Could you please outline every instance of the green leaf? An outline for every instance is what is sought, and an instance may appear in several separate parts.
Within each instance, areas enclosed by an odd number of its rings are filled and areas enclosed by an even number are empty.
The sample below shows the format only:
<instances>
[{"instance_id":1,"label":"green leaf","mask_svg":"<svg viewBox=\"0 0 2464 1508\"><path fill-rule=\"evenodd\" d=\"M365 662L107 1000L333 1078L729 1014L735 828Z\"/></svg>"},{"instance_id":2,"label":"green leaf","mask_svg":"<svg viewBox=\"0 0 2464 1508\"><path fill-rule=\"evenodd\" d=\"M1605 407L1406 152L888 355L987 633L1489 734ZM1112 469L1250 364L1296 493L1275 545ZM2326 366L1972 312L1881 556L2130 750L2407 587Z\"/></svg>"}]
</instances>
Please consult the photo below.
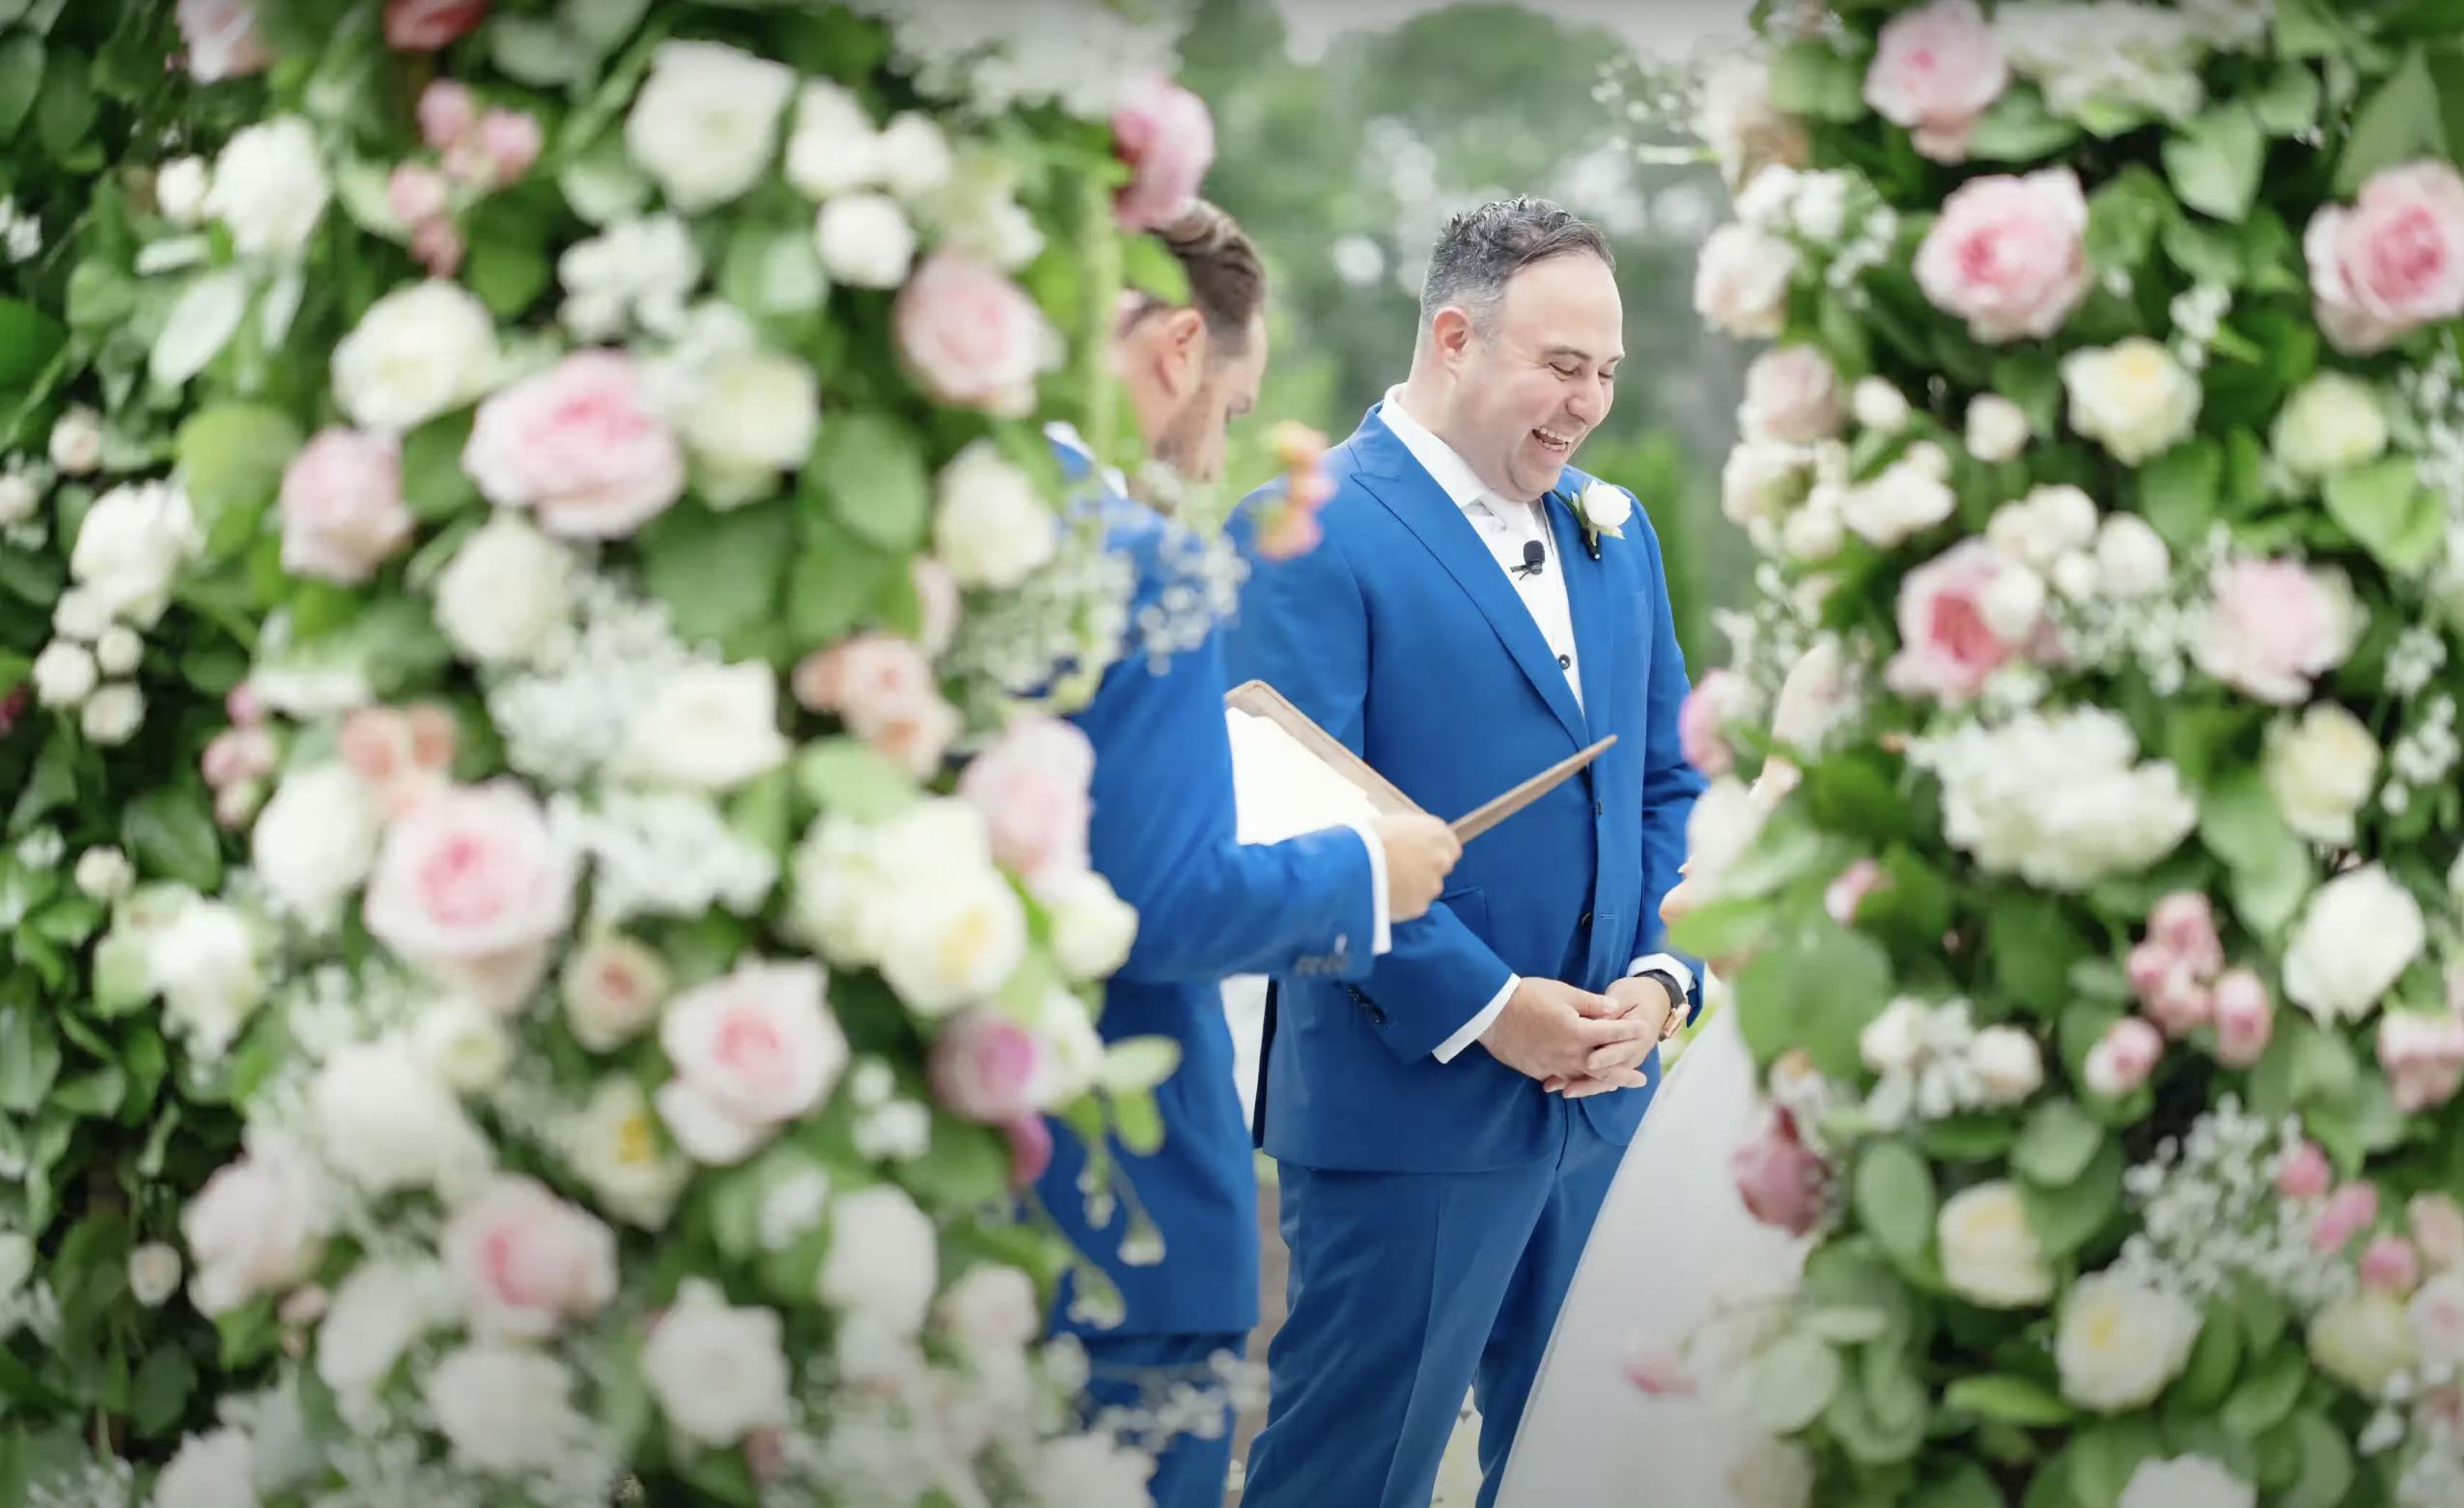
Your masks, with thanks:
<instances>
[{"instance_id":1,"label":"green leaf","mask_svg":"<svg viewBox=\"0 0 2464 1508\"><path fill-rule=\"evenodd\" d=\"M2336 0L2276 0L2276 47L2279 54L2288 60L2338 55L2350 45L2350 39L2336 12Z\"/></svg>"},{"instance_id":2,"label":"green leaf","mask_svg":"<svg viewBox=\"0 0 2464 1508\"><path fill-rule=\"evenodd\" d=\"M2446 156L2447 149L2438 91L2421 47L2408 48L2399 67L2360 110L2336 170L2332 191L2340 198L2354 195L2367 179L2382 170L2421 156Z\"/></svg>"},{"instance_id":3,"label":"green leaf","mask_svg":"<svg viewBox=\"0 0 2464 1508\"><path fill-rule=\"evenodd\" d=\"M1862 98L1862 65L1859 60L1844 56L1823 42L1811 40L1790 43L1775 51L1770 64L1770 95L1773 105L1787 113L1818 120L1858 121L1867 113Z\"/></svg>"},{"instance_id":4,"label":"green leaf","mask_svg":"<svg viewBox=\"0 0 2464 1508\"><path fill-rule=\"evenodd\" d=\"M2133 164L2089 197L2089 221L2086 240L2090 259L2099 270L2135 269L2146 259L2162 223L2173 213L2173 201L2163 182L2146 168Z\"/></svg>"},{"instance_id":5,"label":"green leaf","mask_svg":"<svg viewBox=\"0 0 2464 1508\"><path fill-rule=\"evenodd\" d=\"M2187 1410L2204 1412L2220 1405L2232 1386L2244 1354L2242 1326L2230 1312L2220 1308L2209 1311L2181 1377L2171 1386L2167 1396Z\"/></svg>"},{"instance_id":6,"label":"green leaf","mask_svg":"<svg viewBox=\"0 0 2464 1508\"><path fill-rule=\"evenodd\" d=\"M1794 1434L1822 1414L1843 1383L1845 1371L1835 1351L1829 1345L1800 1330L1782 1336L1754 1356L1751 1366L1751 1395L1755 1410L1765 1427L1778 1434Z\"/></svg>"},{"instance_id":7,"label":"green leaf","mask_svg":"<svg viewBox=\"0 0 2464 1508\"><path fill-rule=\"evenodd\" d=\"M1154 235L1134 235L1125 238L1123 246L1123 281L1127 288L1144 293L1168 305L1179 306L1189 303L1189 279L1181 261Z\"/></svg>"},{"instance_id":8,"label":"green leaf","mask_svg":"<svg viewBox=\"0 0 2464 1508\"><path fill-rule=\"evenodd\" d=\"M1875 1143L1859 1159L1853 1182L1853 1202L1859 1221L1890 1254L1904 1260L1921 1260L1933 1242L1937 1199L1931 1169L1923 1158L1904 1141L1888 1140Z\"/></svg>"},{"instance_id":9,"label":"green leaf","mask_svg":"<svg viewBox=\"0 0 2464 1508\"><path fill-rule=\"evenodd\" d=\"M551 267L535 222L515 221L530 227L527 233L496 228L484 216L474 223L469 255L462 275L470 290L500 319L517 318L534 302L550 282Z\"/></svg>"},{"instance_id":10,"label":"green leaf","mask_svg":"<svg viewBox=\"0 0 2464 1508\"><path fill-rule=\"evenodd\" d=\"M62 1067L61 1040L37 1009L28 1004L0 1005L0 1111L30 1116L42 1107Z\"/></svg>"},{"instance_id":11,"label":"green leaf","mask_svg":"<svg viewBox=\"0 0 2464 1508\"><path fill-rule=\"evenodd\" d=\"M54 1107L81 1116L101 1119L117 1116L122 1106L127 1088L126 1076L116 1065L107 1064L91 1072L62 1082L54 1090L50 1103Z\"/></svg>"},{"instance_id":12,"label":"green leaf","mask_svg":"<svg viewBox=\"0 0 2464 1508\"><path fill-rule=\"evenodd\" d=\"M669 606L678 634L688 642L726 637L750 625L775 616L792 552L793 517L784 498L723 514L690 503L671 509L644 530L639 542L644 577L652 592Z\"/></svg>"},{"instance_id":13,"label":"green leaf","mask_svg":"<svg viewBox=\"0 0 2464 1508\"><path fill-rule=\"evenodd\" d=\"M2324 499L2331 516L2390 572L2400 577L2418 575L2438 559L2444 546L2444 511L2437 497L2420 483L2415 460L2408 456L2393 456L2369 465L2330 476L2323 485Z\"/></svg>"},{"instance_id":14,"label":"green leaf","mask_svg":"<svg viewBox=\"0 0 2464 1508\"><path fill-rule=\"evenodd\" d=\"M160 787L133 798L123 811L121 821L122 843L143 876L176 880L205 893L218 886L222 874L221 839L203 792L186 785Z\"/></svg>"},{"instance_id":15,"label":"green leaf","mask_svg":"<svg viewBox=\"0 0 2464 1508\"><path fill-rule=\"evenodd\" d=\"M2207 791L2200 814L2199 832L2203 845L2234 872L2236 899L2247 920L2261 931L2274 933L2291 920L2312 879L2308 852L2286 824L2256 768L2243 768L2223 776Z\"/></svg>"},{"instance_id":16,"label":"green leaf","mask_svg":"<svg viewBox=\"0 0 2464 1508\"><path fill-rule=\"evenodd\" d=\"M285 468L304 441L298 428L288 414L266 405L232 403L204 407L180 427L175 443L177 460L210 557L226 559L237 553L254 535L259 518L277 494Z\"/></svg>"},{"instance_id":17,"label":"green leaf","mask_svg":"<svg viewBox=\"0 0 2464 1508\"><path fill-rule=\"evenodd\" d=\"M2170 449L2141 466L2138 476L2140 512L2174 550L2189 549L2204 540L2211 520L2215 516L2223 471L2223 453L2212 439L2200 438Z\"/></svg>"},{"instance_id":18,"label":"green leaf","mask_svg":"<svg viewBox=\"0 0 2464 1508\"><path fill-rule=\"evenodd\" d=\"M2233 103L2212 107L2162 143L2162 156L2168 177L2182 203L2220 220L2236 221L2247 212L2257 189L2267 140L2257 116L2248 105Z\"/></svg>"},{"instance_id":19,"label":"green leaf","mask_svg":"<svg viewBox=\"0 0 2464 1508\"><path fill-rule=\"evenodd\" d=\"M2120 1208L2124 1160L2119 1145L2109 1140L2101 1144L2082 1173L2073 1182L2048 1187L2023 1178L2020 1186L2023 1204L2046 1259L2057 1262L2088 1244Z\"/></svg>"},{"instance_id":20,"label":"green leaf","mask_svg":"<svg viewBox=\"0 0 2464 1508\"><path fill-rule=\"evenodd\" d=\"M2057 900L2028 892L2014 892L1997 898L1987 915L1985 947L2000 987L2008 997L2044 1016L2056 1014L2071 997L2069 975L2074 963L2086 952L2086 942Z\"/></svg>"},{"instance_id":21,"label":"green leaf","mask_svg":"<svg viewBox=\"0 0 2464 1508\"><path fill-rule=\"evenodd\" d=\"M402 443L402 477L404 501L416 517L432 522L448 517L480 500L479 492L462 468L461 460L472 428L474 411L465 409L429 422L407 435Z\"/></svg>"},{"instance_id":22,"label":"green leaf","mask_svg":"<svg viewBox=\"0 0 2464 1508\"><path fill-rule=\"evenodd\" d=\"M2163 1453L2163 1439L2154 1421L2142 1415L2103 1421L2075 1437L2069 1459L2073 1492L2080 1508L2114 1508L2123 1489L2142 1464Z\"/></svg>"},{"instance_id":23,"label":"green leaf","mask_svg":"<svg viewBox=\"0 0 2464 1508\"><path fill-rule=\"evenodd\" d=\"M1109 1096L1114 1133L1128 1152L1142 1156L1152 1155L1163 1145L1164 1132L1160 1113L1152 1093L1130 1093Z\"/></svg>"},{"instance_id":24,"label":"green leaf","mask_svg":"<svg viewBox=\"0 0 2464 1508\"><path fill-rule=\"evenodd\" d=\"M2040 437L2052 435L2058 427L2062 399L2062 385L2058 363L2049 355L2038 353L2019 353L2002 357L1995 362L1992 375L1993 388L2026 412L2032 433Z\"/></svg>"},{"instance_id":25,"label":"green leaf","mask_svg":"<svg viewBox=\"0 0 2464 1508\"><path fill-rule=\"evenodd\" d=\"M2016 84L2005 89L1976 123L1968 142L1967 154L1973 160L1992 162L2027 162L2053 155L2077 140L2081 133L2075 122L2054 116L2046 107L2039 92L2030 85Z\"/></svg>"},{"instance_id":26,"label":"green leaf","mask_svg":"<svg viewBox=\"0 0 2464 1508\"><path fill-rule=\"evenodd\" d=\"M164 1436L179 1423L198 1380L197 1370L185 1347L157 1343L147 1354L134 1376L130 1407L139 1432L148 1436Z\"/></svg>"},{"instance_id":27,"label":"green leaf","mask_svg":"<svg viewBox=\"0 0 2464 1508\"><path fill-rule=\"evenodd\" d=\"M2213 225L2185 215L2171 220L2162 230L2161 238L2166 255L2193 280L2233 287L2244 281L2244 267L2237 229Z\"/></svg>"},{"instance_id":28,"label":"green leaf","mask_svg":"<svg viewBox=\"0 0 2464 1508\"><path fill-rule=\"evenodd\" d=\"M14 138L41 93L46 57L41 41L20 31L0 39L0 139Z\"/></svg>"},{"instance_id":29,"label":"green leaf","mask_svg":"<svg viewBox=\"0 0 2464 1508\"><path fill-rule=\"evenodd\" d=\"M930 483L922 453L910 429L883 413L864 412L834 418L824 427L812 464L804 472L805 484L818 487L828 499L833 516L856 535L881 549L905 554L922 544L929 517Z\"/></svg>"},{"instance_id":30,"label":"green leaf","mask_svg":"<svg viewBox=\"0 0 2464 1508\"><path fill-rule=\"evenodd\" d=\"M67 338L67 330L49 315L29 302L0 296L0 392L26 385L52 361Z\"/></svg>"},{"instance_id":31,"label":"green leaf","mask_svg":"<svg viewBox=\"0 0 2464 1508\"><path fill-rule=\"evenodd\" d=\"M2029 1118L2012 1152L2012 1165L2023 1177L2047 1187L2066 1184L2082 1175L2106 1138L2106 1130L2068 1100L2055 1100L2039 1104Z\"/></svg>"},{"instance_id":32,"label":"green leaf","mask_svg":"<svg viewBox=\"0 0 2464 1508\"><path fill-rule=\"evenodd\" d=\"M1914 830L1913 813L1894 781L1890 763L1876 751L1851 751L1817 763L1804 779L1805 799L1816 822L1825 828L1880 843L1911 836Z\"/></svg>"},{"instance_id":33,"label":"green leaf","mask_svg":"<svg viewBox=\"0 0 2464 1508\"><path fill-rule=\"evenodd\" d=\"M2242 1439L2254 1439L2285 1419L2298 1400L2311 1370L2306 1352L2296 1344L2278 1348L2235 1387L2223 1406L2219 1421L2228 1433Z\"/></svg>"},{"instance_id":34,"label":"green leaf","mask_svg":"<svg viewBox=\"0 0 2464 1508\"><path fill-rule=\"evenodd\" d=\"M819 806L858 821L876 822L896 814L916 799L914 784L900 768L857 740L841 738L815 742L797 758L795 771L799 788Z\"/></svg>"},{"instance_id":35,"label":"green leaf","mask_svg":"<svg viewBox=\"0 0 2464 1508\"><path fill-rule=\"evenodd\" d=\"M2321 1414L2307 1410L2295 1417L2292 1424L2295 1460L2300 1464L2293 1483L2279 1499L2282 1508L2338 1508L2354 1483L2356 1472L2352 1449L2344 1434Z\"/></svg>"},{"instance_id":36,"label":"green leaf","mask_svg":"<svg viewBox=\"0 0 2464 1508\"><path fill-rule=\"evenodd\" d=\"M2041 1428L2066 1424L2078 1415L2074 1409L2041 1384L2014 1375L1993 1375L1958 1379L1946 1390L1944 1402L1946 1408L1968 1411L1985 1418L2030 1428Z\"/></svg>"},{"instance_id":37,"label":"green leaf","mask_svg":"<svg viewBox=\"0 0 2464 1508\"><path fill-rule=\"evenodd\" d=\"M1889 958L1874 940L1831 926L1774 941L1741 969L1734 984L1740 1026L1758 1062L1769 1062L1791 1046L1803 1046L1819 1069L1834 1076L1853 1077L1862 1072L1857 1037L1892 997Z\"/></svg>"},{"instance_id":38,"label":"green leaf","mask_svg":"<svg viewBox=\"0 0 2464 1508\"><path fill-rule=\"evenodd\" d=\"M54 158L63 157L81 142L94 125L99 106L91 85L90 67L84 54L62 49L51 55L34 111L36 135L44 153Z\"/></svg>"},{"instance_id":39,"label":"green leaf","mask_svg":"<svg viewBox=\"0 0 2464 1508\"><path fill-rule=\"evenodd\" d=\"M555 22L541 17L506 15L487 29L493 62L510 77L536 88L551 88L575 81L590 60L570 34Z\"/></svg>"},{"instance_id":40,"label":"green leaf","mask_svg":"<svg viewBox=\"0 0 2464 1508\"><path fill-rule=\"evenodd\" d=\"M1149 1036L1132 1038L1113 1043L1106 1048L1098 1082L1115 1096L1152 1091L1170 1077L1182 1063L1179 1044L1170 1037Z\"/></svg>"},{"instance_id":41,"label":"green leaf","mask_svg":"<svg viewBox=\"0 0 2464 1508\"><path fill-rule=\"evenodd\" d=\"M2289 61L2281 64L2264 88L2251 98L2250 105L2260 125L2274 135L2291 135L2308 129L2316 124L2321 101L2321 90L2317 72L2302 63Z\"/></svg>"},{"instance_id":42,"label":"green leaf","mask_svg":"<svg viewBox=\"0 0 2464 1508\"><path fill-rule=\"evenodd\" d=\"M887 590L906 576L904 558L867 544L825 515L809 514L798 519L802 540L791 568L787 592L787 619L792 637L798 646L828 644L873 617Z\"/></svg>"}]
</instances>

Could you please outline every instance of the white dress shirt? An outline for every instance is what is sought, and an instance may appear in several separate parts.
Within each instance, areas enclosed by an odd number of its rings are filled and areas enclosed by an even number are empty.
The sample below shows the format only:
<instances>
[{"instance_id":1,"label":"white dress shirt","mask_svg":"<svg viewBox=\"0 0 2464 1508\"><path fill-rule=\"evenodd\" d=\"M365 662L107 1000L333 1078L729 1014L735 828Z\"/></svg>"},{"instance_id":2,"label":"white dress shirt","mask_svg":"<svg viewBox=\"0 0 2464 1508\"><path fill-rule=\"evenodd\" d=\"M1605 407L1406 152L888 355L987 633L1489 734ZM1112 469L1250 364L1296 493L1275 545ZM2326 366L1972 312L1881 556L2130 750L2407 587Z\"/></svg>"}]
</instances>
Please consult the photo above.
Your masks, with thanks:
<instances>
[{"instance_id":1,"label":"white dress shirt","mask_svg":"<svg viewBox=\"0 0 2464 1508\"><path fill-rule=\"evenodd\" d=\"M1511 501L1486 486L1462 457L1404 408L1400 386L1389 390L1379 414L1405 448L1472 523L1512 584L1559 664L1579 709L1582 704L1579 649L1574 632L1562 564L1543 500ZM1481 1037L1501 1013L1522 980L1511 975L1502 988L1456 1033L1433 1051L1439 1062L1449 1062ZM1632 962L1628 974L1662 969L1678 979L1689 996L1694 988L1691 968L1671 955L1656 954ZM1521 573L1526 541L1538 541L1548 562L1537 573Z\"/></svg>"}]
</instances>

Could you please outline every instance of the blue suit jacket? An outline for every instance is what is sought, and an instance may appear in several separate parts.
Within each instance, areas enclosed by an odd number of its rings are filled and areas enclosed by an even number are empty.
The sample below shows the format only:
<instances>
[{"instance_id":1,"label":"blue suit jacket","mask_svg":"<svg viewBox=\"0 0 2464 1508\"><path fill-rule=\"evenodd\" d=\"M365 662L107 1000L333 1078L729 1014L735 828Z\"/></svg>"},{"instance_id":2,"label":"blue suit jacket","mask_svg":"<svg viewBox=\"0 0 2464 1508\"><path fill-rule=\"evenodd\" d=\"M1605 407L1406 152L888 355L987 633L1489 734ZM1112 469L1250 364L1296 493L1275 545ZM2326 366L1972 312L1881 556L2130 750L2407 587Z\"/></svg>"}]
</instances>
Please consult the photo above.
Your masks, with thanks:
<instances>
[{"instance_id":1,"label":"blue suit jacket","mask_svg":"<svg viewBox=\"0 0 2464 1508\"><path fill-rule=\"evenodd\" d=\"M1239 1102L1220 982L1234 973L1300 973L1360 978L1372 963L1376 908L1371 858L1359 835L1342 827L1273 845L1238 844L1219 629L1159 669L1134 648L1106 674L1091 703L1074 718L1095 747L1090 845L1093 865L1139 913L1137 937L1127 963L1107 986L1099 1029L1106 1041L1162 1035L1180 1044L1182 1064L1156 1092L1166 1141L1152 1157L1111 1146L1136 1203L1161 1232L1166 1252L1162 1264L1130 1267L1118 1252L1132 1219L1127 1202L1101 1230L1090 1225L1078 1181L1087 1159L1073 1132L1054 1122L1054 1161L1037 1186L1041 1199L1074 1243L1121 1287L1126 1320L1106 1331L1070 1322L1065 1286L1054 1327L1083 1334L1229 1334L1256 1325L1259 1278L1256 1191L1252 1143ZM1122 498L1106 498L1110 545L1135 560L1139 581L1131 618L1170 586L1164 545L1176 527ZM1065 463L1082 478L1085 459L1062 446Z\"/></svg>"},{"instance_id":2,"label":"blue suit jacket","mask_svg":"<svg viewBox=\"0 0 2464 1508\"><path fill-rule=\"evenodd\" d=\"M1272 1154L1314 1168L1439 1172L1488 1169L1556 1155L1566 1115L1582 1114L1612 1142L1629 1140L1659 1079L1657 1054L1646 1063L1649 1086L1566 1102L1473 1047L1443 1065L1431 1056L1518 973L1603 991L1638 958L1659 950L1658 905L1684 862L1686 820L1702 782L1681 755L1675 722L1689 685L1673 631L1657 538L1640 507L1594 561L1566 507L1549 507L1577 642L1584 694L1579 706L1544 637L1474 527L1372 408L1358 432L1326 459L1336 490L1322 515L1325 542L1308 554L1254 572L1227 645L1230 680L1265 679L1429 812L1453 819L1610 733L1619 742L1589 768L1468 847L1439 906L1395 931L1392 949L1359 984L1278 977L1275 1028L1261 1087L1263 1146ZM1592 479L1568 468L1559 489L1573 496Z\"/></svg>"}]
</instances>

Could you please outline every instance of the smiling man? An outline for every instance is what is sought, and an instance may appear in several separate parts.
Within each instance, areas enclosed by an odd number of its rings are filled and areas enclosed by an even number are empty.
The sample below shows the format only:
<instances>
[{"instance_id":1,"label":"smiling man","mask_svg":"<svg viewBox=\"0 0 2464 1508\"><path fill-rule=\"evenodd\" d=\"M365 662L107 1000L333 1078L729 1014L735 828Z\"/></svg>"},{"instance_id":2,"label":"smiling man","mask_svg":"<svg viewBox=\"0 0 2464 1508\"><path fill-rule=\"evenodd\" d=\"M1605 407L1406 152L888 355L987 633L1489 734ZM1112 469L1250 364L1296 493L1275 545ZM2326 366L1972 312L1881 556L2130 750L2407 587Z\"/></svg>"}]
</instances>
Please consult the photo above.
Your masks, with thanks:
<instances>
[{"instance_id":1,"label":"smiling man","mask_svg":"<svg viewBox=\"0 0 2464 1508\"><path fill-rule=\"evenodd\" d=\"M1596 230L1553 205L1519 198L1458 216L1432 253L1411 375L1327 461L1334 486L1317 550L1254 574L1230 644L1231 677L1266 679L1429 812L1459 815L1604 737L1618 739L1605 757L1467 849L1445 893L1358 982L1278 978L1258 1122L1281 1173L1280 1222L1291 1254L1289 1317L1273 1344L1270 1420L1252 1453L1244 1508L1425 1508L1466 1388L1477 1387L1486 1507L1592 1221L1656 1081L1656 1044L1691 1016L1696 969L1659 949L1658 907L1683 862L1685 822L1701 783L1680 755L1675 719L1687 690L1655 536L1629 495L1607 489L1579 519L1575 503L1593 483L1568 461L1611 407L1623 320L1608 248Z\"/></svg>"}]
</instances>

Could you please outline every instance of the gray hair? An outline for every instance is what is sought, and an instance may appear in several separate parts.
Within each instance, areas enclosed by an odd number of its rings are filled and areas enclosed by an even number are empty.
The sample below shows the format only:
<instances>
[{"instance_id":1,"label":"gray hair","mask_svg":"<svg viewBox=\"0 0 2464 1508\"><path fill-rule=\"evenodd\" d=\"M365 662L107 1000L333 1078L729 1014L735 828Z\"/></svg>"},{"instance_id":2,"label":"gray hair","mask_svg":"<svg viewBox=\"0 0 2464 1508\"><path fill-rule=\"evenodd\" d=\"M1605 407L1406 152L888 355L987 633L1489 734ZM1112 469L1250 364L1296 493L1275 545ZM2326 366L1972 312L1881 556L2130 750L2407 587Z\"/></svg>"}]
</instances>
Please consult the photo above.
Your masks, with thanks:
<instances>
[{"instance_id":1,"label":"gray hair","mask_svg":"<svg viewBox=\"0 0 2464 1508\"><path fill-rule=\"evenodd\" d=\"M1604 236L1595 227L1550 201L1523 196L1493 202L1453 217L1431 253L1420 294L1420 324L1426 329L1442 308L1461 307L1471 316L1475 329L1486 333L1509 281L1524 268L1565 255L1589 254L1613 269L1615 260Z\"/></svg>"}]
</instances>

